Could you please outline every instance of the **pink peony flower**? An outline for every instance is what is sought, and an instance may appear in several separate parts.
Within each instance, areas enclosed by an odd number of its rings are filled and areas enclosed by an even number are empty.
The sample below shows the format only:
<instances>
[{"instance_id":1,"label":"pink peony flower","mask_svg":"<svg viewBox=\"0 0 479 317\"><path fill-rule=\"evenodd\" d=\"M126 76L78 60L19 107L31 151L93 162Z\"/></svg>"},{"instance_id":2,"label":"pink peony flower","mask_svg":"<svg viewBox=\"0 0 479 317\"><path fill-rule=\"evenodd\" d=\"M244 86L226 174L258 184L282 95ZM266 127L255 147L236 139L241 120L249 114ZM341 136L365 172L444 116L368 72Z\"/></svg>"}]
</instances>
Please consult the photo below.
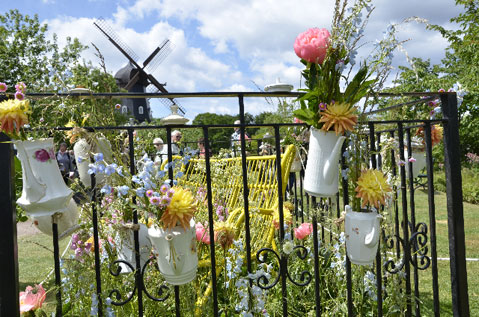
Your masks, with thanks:
<instances>
[{"instance_id":1,"label":"pink peony flower","mask_svg":"<svg viewBox=\"0 0 479 317\"><path fill-rule=\"evenodd\" d=\"M408 161L413 163L417 161L416 160L414 157L411 157L411 159L410 157Z\"/></svg>"},{"instance_id":2,"label":"pink peony flower","mask_svg":"<svg viewBox=\"0 0 479 317\"><path fill-rule=\"evenodd\" d=\"M302 223L298 228L294 228L294 233L295 237L299 240L301 240L308 236L312 233L313 229L312 228L312 224L310 223Z\"/></svg>"},{"instance_id":3,"label":"pink peony flower","mask_svg":"<svg viewBox=\"0 0 479 317\"><path fill-rule=\"evenodd\" d=\"M43 162L45 162L51 159L50 154L47 150L43 149L39 150L38 149L35 153L35 157L38 161Z\"/></svg>"},{"instance_id":4,"label":"pink peony flower","mask_svg":"<svg viewBox=\"0 0 479 317\"><path fill-rule=\"evenodd\" d=\"M46 297L46 293L45 290L41 284L35 285L35 287L27 286L25 292L20 292L19 296L20 306L20 313L28 312L29 311L33 311L41 307Z\"/></svg>"},{"instance_id":5,"label":"pink peony flower","mask_svg":"<svg viewBox=\"0 0 479 317\"><path fill-rule=\"evenodd\" d=\"M321 29L317 28L311 28L306 31L298 35L295 41L294 45L294 49L297 56L309 62L313 63L322 64L326 56L327 49L329 44L329 40L330 34L328 30L324 28Z\"/></svg>"},{"instance_id":6,"label":"pink peony flower","mask_svg":"<svg viewBox=\"0 0 479 317\"><path fill-rule=\"evenodd\" d=\"M196 226L196 237L197 241L199 241L209 245L210 243L210 238L208 233L206 229L201 223L197 223Z\"/></svg>"}]
</instances>

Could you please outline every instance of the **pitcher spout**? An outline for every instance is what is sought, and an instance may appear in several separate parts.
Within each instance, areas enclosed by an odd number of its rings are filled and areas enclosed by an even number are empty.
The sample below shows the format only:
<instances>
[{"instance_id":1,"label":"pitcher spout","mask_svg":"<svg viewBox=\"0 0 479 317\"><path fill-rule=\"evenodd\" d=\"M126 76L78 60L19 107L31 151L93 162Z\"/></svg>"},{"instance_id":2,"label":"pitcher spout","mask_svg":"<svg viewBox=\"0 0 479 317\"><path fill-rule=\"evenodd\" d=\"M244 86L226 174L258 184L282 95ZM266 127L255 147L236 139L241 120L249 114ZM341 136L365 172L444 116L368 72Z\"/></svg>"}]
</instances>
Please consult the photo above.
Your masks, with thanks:
<instances>
[{"instance_id":1,"label":"pitcher spout","mask_svg":"<svg viewBox=\"0 0 479 317\"><path fill-rule=\"evenodd\" d=\"M324 179L328 184L332 184L334 180L334 177L338 177L336 167L339 161L339 159L341 152L342 145L343 143L346 138L345 136L340 136L337 140L332 151L326 161L324 165L323 175Z\"/></svg>"}]
</instances>

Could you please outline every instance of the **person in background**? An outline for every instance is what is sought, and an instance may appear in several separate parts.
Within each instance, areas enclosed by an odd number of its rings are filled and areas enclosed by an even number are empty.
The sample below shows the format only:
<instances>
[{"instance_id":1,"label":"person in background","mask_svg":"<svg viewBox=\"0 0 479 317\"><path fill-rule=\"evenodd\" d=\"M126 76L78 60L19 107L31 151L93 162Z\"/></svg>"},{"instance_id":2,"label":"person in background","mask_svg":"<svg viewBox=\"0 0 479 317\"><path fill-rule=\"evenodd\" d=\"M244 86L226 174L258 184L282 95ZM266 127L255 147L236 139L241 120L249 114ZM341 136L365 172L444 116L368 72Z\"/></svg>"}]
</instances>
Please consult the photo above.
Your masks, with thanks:
<instances>
[{"instance_id":1,"label":"person in background","mask_svg":"<svg viewBox=\"0 0 479 317\"><path fill-rule=\"evenodd\" d=\"M231 136L231 147L233 151L235 156L237 151L239 152L241 147L241 141L240 143L241 137L241 132L239 127L235 127L234 130L234 131ZM245 131L245 140L249 142L251 142L250 138L249 137ZM236 120L233 124L237 125L241 124L240 120Z\"/></svg>"},{"instance_id":2,"label":"person in background","mask_svg":"<svg viewBox=\"0 0 479 317\"><path fill-rule=\"evenodd\" d=\"M203 137L198 140L198 147L199 151L198 154L199 158L205 158L205 144L204 139ZM210 155L211 157L211 147L209 150Z\"/></svg>"},{"instance_id":3,"label":"person in background","mask_svg":"<svg viewBox=\"0 0 479 317\"><path fill-rule=\"evenodd\" d=\"M162 151L165 146L162 139L158 137L153 140L153 144L155 148L156 152L154 159L155 165L161 165L163 160L162 155Z\"/></svg>"},{"instance_id":4,"label":"person in background","mask_svg":"<svg viewBox=\"0 0 479 317\"><path fill-rule=\"evenodd\" d=\"M56 154L56 158L59 166L60 171L66 183L68 184L69 180L69 179L73 178L75 174L75 170L73 164L73 160L68 150L67 152L67 144L63 141L60 145L59 150Z\"/></svg>"},{"instance_id":5,"label":"person in background","mask_svg":"<svg viewBox=\"0 0 479 317\"><path fill-rule=\"evenodd\" d=\"M182 155L178 144L181 140L182 136L181 132L177 130L174 130L171 134L171 151L172 155ZM167 159L168 152L168 148L167 144L164 144L163 148L160 153L162 157L163 160Z\"/></svg>"}]
</instances>

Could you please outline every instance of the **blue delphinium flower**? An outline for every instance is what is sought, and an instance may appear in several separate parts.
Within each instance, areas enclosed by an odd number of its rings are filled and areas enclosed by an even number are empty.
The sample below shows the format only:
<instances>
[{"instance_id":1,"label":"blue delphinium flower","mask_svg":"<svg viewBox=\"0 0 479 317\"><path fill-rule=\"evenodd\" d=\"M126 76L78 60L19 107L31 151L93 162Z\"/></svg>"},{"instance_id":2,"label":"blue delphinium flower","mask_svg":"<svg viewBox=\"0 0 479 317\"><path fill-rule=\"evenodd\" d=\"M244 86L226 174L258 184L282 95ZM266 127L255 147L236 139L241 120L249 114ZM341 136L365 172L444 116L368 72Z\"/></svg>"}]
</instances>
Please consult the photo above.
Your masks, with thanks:
<instances>
[{"instance_id":1,"label":"blue delphinium flower","mask_svg":"<svg viewBox=\"0 0 479 317\"><path fill-rule=\"evenodd\" d=\"M103 153L96 153L95 155L94 153L94 158L95 162L98 162L103 161Z\"/></svg>"}]
</instances>

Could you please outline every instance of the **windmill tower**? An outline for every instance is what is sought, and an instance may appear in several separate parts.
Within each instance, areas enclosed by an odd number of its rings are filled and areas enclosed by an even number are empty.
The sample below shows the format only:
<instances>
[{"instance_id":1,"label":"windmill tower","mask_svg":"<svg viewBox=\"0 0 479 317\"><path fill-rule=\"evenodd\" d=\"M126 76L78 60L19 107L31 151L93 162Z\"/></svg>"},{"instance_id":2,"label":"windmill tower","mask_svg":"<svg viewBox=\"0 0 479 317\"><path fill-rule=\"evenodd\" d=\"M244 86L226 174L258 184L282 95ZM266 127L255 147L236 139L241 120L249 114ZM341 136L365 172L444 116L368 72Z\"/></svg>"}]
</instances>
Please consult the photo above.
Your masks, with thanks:
<instances>
[{"instance_id":1,"label":"windmill tower","mask_svg":"<svg viewBox=\"0 0 479 317\"><path fill-rule=\"evenodd\" d=\"M127 46L113 30L102 18L93 23L107 38L127 59L128 63L115 74L115 78L118 86L125 89L129 92L142 93L146 92L163 93L168 93L165 87L166 83L162 84L151 74L167 56L171 51L171 42L167 39L163 41L143 63L142 68L137 62L139 58L130 47ZM148 98L126 98L122 100L121 112L127 115L133 116L138 122L151 121L151 112ZM168 109L173 105L178 106L178 110L184 115L186 111L172 98L160 100Z\"/></svg>"}]
</instances>

